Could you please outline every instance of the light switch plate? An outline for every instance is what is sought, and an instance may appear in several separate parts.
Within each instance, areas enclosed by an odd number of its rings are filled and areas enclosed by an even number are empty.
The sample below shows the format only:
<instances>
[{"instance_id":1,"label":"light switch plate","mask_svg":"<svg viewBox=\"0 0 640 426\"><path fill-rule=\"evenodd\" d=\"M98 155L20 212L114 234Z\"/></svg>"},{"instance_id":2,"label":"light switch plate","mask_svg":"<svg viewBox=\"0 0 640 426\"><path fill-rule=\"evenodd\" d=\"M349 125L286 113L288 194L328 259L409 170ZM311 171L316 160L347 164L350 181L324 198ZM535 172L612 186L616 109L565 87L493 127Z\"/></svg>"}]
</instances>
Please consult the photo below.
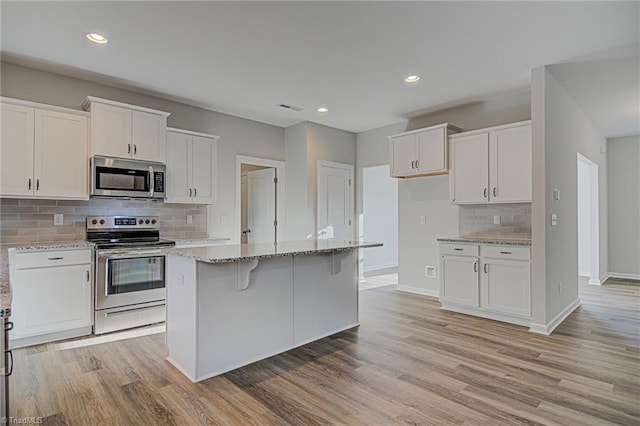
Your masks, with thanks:
<instances>
[{"instance_id":1,"label":"light switch plate","mask_svg":"<svg viewBox=\"0 0 640 426\"><path fill-rule=\"evenodd\" d=\"M186 218L186 223L188 224L192 224L193 222L193 216L191 215L187 215Z\"/></svg>"},{"instance_id":2,"label":"light switch plate","mask_svg":"<svg viewBox=\"0 0 640 426\"><path fill-rule=\"evenodd\" d=\"M554 189L553 192L553 197L555 201L559 201L560 199L560 190L556 189Z\"/></svg>"},{"instance_id":3,"label":"light switch plate","mask_svg":"<svg viewBox=\"0 0 640 426\"><path fill-rule=\"evenodd\" d=\"M426 225L426 217L425 215L421 215L420 218L420 224L424 225L425 223Z\"/></svg>"},{"instance_id":4,"label":"light switch plate","mask_svg":"<svg viewBox=\"0 0 640 426\"><path fill-rule=\"evenodd\" d=\"M501 216L499 215L494 215L493 218L493 223L496 225L500 225L501 223Z\"/></svg>"},{"instance_id":5,"label":"light switch plate","mask_svg":"<svg viewBox=\"0 0 640 426\"><path fill-rule=\"evenodd\" d=\"M61 226L63 225L64 215L62 214L54 214L54 218L53 223L54 221L54 226Z\"/></svg>"},{"instance_id":6,"label":"light switch plate","mask_svg":"<svg viewBox=\"0 0 640 426\"><path fill-rule=\"evenodd\" d=\"M556 214L551 214L551 226L557 226L558 224L558 215Z\"/></svg>"}]
</instances>

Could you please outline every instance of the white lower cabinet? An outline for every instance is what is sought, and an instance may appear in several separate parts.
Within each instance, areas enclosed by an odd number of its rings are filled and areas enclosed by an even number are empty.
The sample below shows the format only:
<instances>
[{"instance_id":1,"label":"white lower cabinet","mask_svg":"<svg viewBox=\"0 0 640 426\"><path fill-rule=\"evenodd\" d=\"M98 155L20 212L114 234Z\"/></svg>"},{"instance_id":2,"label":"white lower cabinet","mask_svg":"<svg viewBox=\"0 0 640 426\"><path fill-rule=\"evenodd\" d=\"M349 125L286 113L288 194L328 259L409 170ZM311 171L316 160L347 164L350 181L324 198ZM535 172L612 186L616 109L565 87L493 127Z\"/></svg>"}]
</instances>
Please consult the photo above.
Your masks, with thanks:
<instances>
[{"instance_id":1,"label":"white lower cabinet","mask_svg":"<svg viewBox=\"0 0 640 426\"><path fill-rule=\"evenodd\" d=\"M443 243L440 247L441 253L441 268L440 297L443 309L455 311L522 325L529 325L531 317L531 280L530 249L526 247L516 247L488 245Z\"/></svg>"},{"instance_id":2,"label":"white lower cabinet","mask_svg":"<svg viewBox=\"0 0 640 426\"><path fill-rule=\"evenodd\" d=\"M90 249L23 252L10 249L10 278L12 285L12 320L15 325L10 334L10 347L19 347L90 334L93 323L92 287L92 253Z\"/></svg>"}]
</instances>

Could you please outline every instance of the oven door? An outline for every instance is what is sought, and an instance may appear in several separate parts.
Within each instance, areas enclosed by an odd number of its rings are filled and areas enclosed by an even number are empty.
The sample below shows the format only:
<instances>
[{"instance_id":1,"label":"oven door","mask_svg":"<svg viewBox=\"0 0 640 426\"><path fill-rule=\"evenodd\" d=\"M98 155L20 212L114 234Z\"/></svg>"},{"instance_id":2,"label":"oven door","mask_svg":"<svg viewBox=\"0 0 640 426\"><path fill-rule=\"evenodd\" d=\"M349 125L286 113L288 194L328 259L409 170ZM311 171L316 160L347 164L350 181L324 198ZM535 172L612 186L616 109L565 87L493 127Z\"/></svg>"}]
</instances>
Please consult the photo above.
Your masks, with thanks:
<instances>
[{"instance_id":1,"label":"oven door","mask_svg":"<svg viewBox=\"0 0 640 426\"><path fill-rule=\"evenodd\" d=\"M166 296L165 283L165 255L159 250L98 250L96 257L97 264L96 271L96 310L104 309L165 300Z\"/></svg>"}]
</instances>

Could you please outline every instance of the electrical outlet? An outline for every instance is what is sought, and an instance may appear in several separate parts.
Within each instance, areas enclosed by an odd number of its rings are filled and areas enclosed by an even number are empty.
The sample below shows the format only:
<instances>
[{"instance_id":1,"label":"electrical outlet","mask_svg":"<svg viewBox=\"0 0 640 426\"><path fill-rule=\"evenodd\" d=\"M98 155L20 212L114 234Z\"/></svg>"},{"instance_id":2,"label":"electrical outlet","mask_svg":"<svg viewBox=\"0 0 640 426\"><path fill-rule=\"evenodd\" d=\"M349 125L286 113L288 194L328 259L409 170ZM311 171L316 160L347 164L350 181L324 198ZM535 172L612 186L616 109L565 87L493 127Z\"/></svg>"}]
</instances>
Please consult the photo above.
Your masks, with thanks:
<instances>
[{"instance_id":1,"label":"electrical outlet","mask_svg":"<svg viewBox=\"0 0 640 426\"><path fill-rule=\"evenodd\" d=\"M54 218L53 220L54 226L62 226L63 224L64 218L63 220L64 216L63 214L54 214Z\"/></svg>"},{"instance_id":2,"label":"electrical outlet","mask_svg":"<svg viewBox=\"0 0 640 426\"><path fill-rule=\"evenodd\" d=\"M493 223L496 225L500 225L501 223L501 216L499 215L494 215L493 218Z\"/></svg>"},{"instance_id":3,"label":"electrical outlet","mask_svg":"<svg viewBox=\"0 0 640 426\"><path fill-rule=\"evenodd\" d=\"M553 197L555 201L559 201L561 197L561 194L559 189L554 189L553 192Z\"/></svg>"},{"instance_id":4,"label":"electrical outlet","mask_svg":"<svg viewBox=\"0 0 640 426\"><path fill-rule=\"evenodd\" d=\"M437 271L435 266L427 266L429 265L425 266L425 277L430 278L436 278L437 274Z\"/></svg>"},{"instance_id":5,"label":"electrical outlet","mask_svg":"<svg viewBox=\"0 0 640 426\"><path fill-rule=\"evenodd\" d=\"M191 215L187 215L186 218L186 223L188 224L192 224L193 222L193 216Z\"/></svg>"},{"instance_id":6,"label":"electrical outlet","mask_svg":"<svg viewBox=\"0 0 640 426\"><path fill-rule=\"evenodd\" d=\"M421 215L419 219L420 220L420 224L424 225L425 223L426 225L426 217L425 215Z\"/></svg>"}]
</instances>

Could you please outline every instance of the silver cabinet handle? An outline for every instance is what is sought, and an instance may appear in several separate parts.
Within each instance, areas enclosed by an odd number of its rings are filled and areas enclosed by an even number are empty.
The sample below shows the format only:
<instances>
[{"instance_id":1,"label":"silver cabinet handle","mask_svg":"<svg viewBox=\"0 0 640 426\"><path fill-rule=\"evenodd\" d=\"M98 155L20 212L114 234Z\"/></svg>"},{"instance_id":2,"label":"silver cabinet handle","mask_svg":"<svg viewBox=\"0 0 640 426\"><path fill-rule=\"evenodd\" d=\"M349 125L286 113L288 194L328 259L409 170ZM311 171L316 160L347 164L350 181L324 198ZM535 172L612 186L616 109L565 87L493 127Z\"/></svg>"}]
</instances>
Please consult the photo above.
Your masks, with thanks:
<instances>
[{"instance_id":1,"label":"silver cabinet handle","mask_svg":"<svg viewBox=\"0 0 640 426\"><path fill-rule=\"evenodd\" d=\"M90 280L90 272L88 269L86 272L87 282L91 281Z\"/></svg>"},{"instance_id":2,"label":"silver cabinet handle","mask_svg":"<svg viewBox=\"0 0 640 426\"><path fill-rule=\"evenodd\" d=\"M32 186L32 180L30 177L28 180L28 190L31 190Z\"/></svg>"},{"instance_id":3,"label":"silver cabinet handle","mask_svg":"<svg viewBox=\"0 0 640 426\"><path fill-rule=\"evenodd\" d=\"M190 189L189 187L189 195L190 199L192 196L192 192L193 192L191 187Z\"/></svg>"},{"instance_id":4,"label":"silver cabinet handle","mask_svg":"<svg viewBox=\"0 0 640 426\"><path fill-rule=\"evenodd\" d=\"M49 257L48 260L53 261L62 260L65 258L63 257Z\"/></svg>"},{"instance_id":5,"label":"silver cabinet handle","mask_svg":"<svg viewBox=\"0 0 640 426\"><path fill-rule=\"evenodd\" d=\"M415 161L414 159L411 163L411 168L414 169L415 167L414 163L415 165Z\"/></svg>"},{"instance_id":6,"label":"silver cabinet handle","mask_svg":"<svg viewBox=\"0 0 640 426\"><path fill-rule=\"evenodd\" d=\"M194 188L194 198L197 198L197 188Z\"/></svg>"},{"instance_id":7,"label":"silver cabinet handle","mask_svg":"<svg viewBox=\"0 0 640 426\"><path fill-rule=\"evenodd\" d=\"M462 251L465 249L461 248L454 248L455 251Z\"/></svg>"},{"instance_id":8,"label":"silver cabinet handle","mask_svg":"<svg viewBox=\"0 0 640 426\"><path fill-rule=\"evenodd\" d=\"M500 254L505 254L509 255L513 253L510 251L500 251Z\"/></svg>"},{"instance_id":9,"label":"silver cabinet handle","mask_svg":"<svg viewBox=\"0 0 640 426\"><path fill-rule=\"evenodd\" d=\"M477 270L478 265L478 261L475 261L474 264L474 272L478 272L478 268Z\"/></svg>"},{"instance_id":10,"label":"silver cabinet handle","mask_svg":"<svg viewBox=\"0 0 640 426\"><path fill-rule=\"evenodd\" d=\"M39 179L40 178L36 179L36 189L38 192L40 184L39 183Z\"/></svg>"},{"instance_id":11,"label":"silver cabinet handle","mask_svg":"<svg viewBox=\"0 0 640 426\"><path fill-rule=\"evenodd\" d=\"M131 144L128 144L128 154L131 154Z\"/></svg>"},{"instance_id":12,"label":"silver cabinet handle","mask_svg":"<svg viewBox=\"0 0 640 426\"><path fill-rule=\"evenodd\" d=\"M487 198L487 188L485 187L483 191L484 198Z\"/></svg>"},{"instance_id":13,"label":"silver cabinet handle","mask_svg":"<svg viewBox=\"0 0 640 426\"><path fill-rule=\"evenodd\" d=\"M497 195L497 188L495 187L494 186L492 192L494 197L498 196Z\"/></svg>"},{"instance_id":14,"label":"silver cabinet handle","mask_svg":"<svg viewBox=\"0 0 640 426\"><path fill-rule=\"evenodd\" d=\"M488 273L488 265L486 262L483 267L484 272L485 274Z\"/></svg>"},{"instance_id":15,"label":"silver cabinet handle","mask_svg":"<svg viewBox=\"0 0 640 426\"><path fill-rule=\"evenodd\" d=\"M134 146L134 155L137 155L137 144L132 145Z\"/></svg>"},{"instance_id":16,"label":"silver cabinet handle","mask_svg":"<svg viewBox=\"0 0 640 426\"><path fill-rule=\"evenodd\" d=\"M419 160L416 160L415 163L416 164L415 168L418 169L419 169Z\"/></svg>"}]
</instances>

